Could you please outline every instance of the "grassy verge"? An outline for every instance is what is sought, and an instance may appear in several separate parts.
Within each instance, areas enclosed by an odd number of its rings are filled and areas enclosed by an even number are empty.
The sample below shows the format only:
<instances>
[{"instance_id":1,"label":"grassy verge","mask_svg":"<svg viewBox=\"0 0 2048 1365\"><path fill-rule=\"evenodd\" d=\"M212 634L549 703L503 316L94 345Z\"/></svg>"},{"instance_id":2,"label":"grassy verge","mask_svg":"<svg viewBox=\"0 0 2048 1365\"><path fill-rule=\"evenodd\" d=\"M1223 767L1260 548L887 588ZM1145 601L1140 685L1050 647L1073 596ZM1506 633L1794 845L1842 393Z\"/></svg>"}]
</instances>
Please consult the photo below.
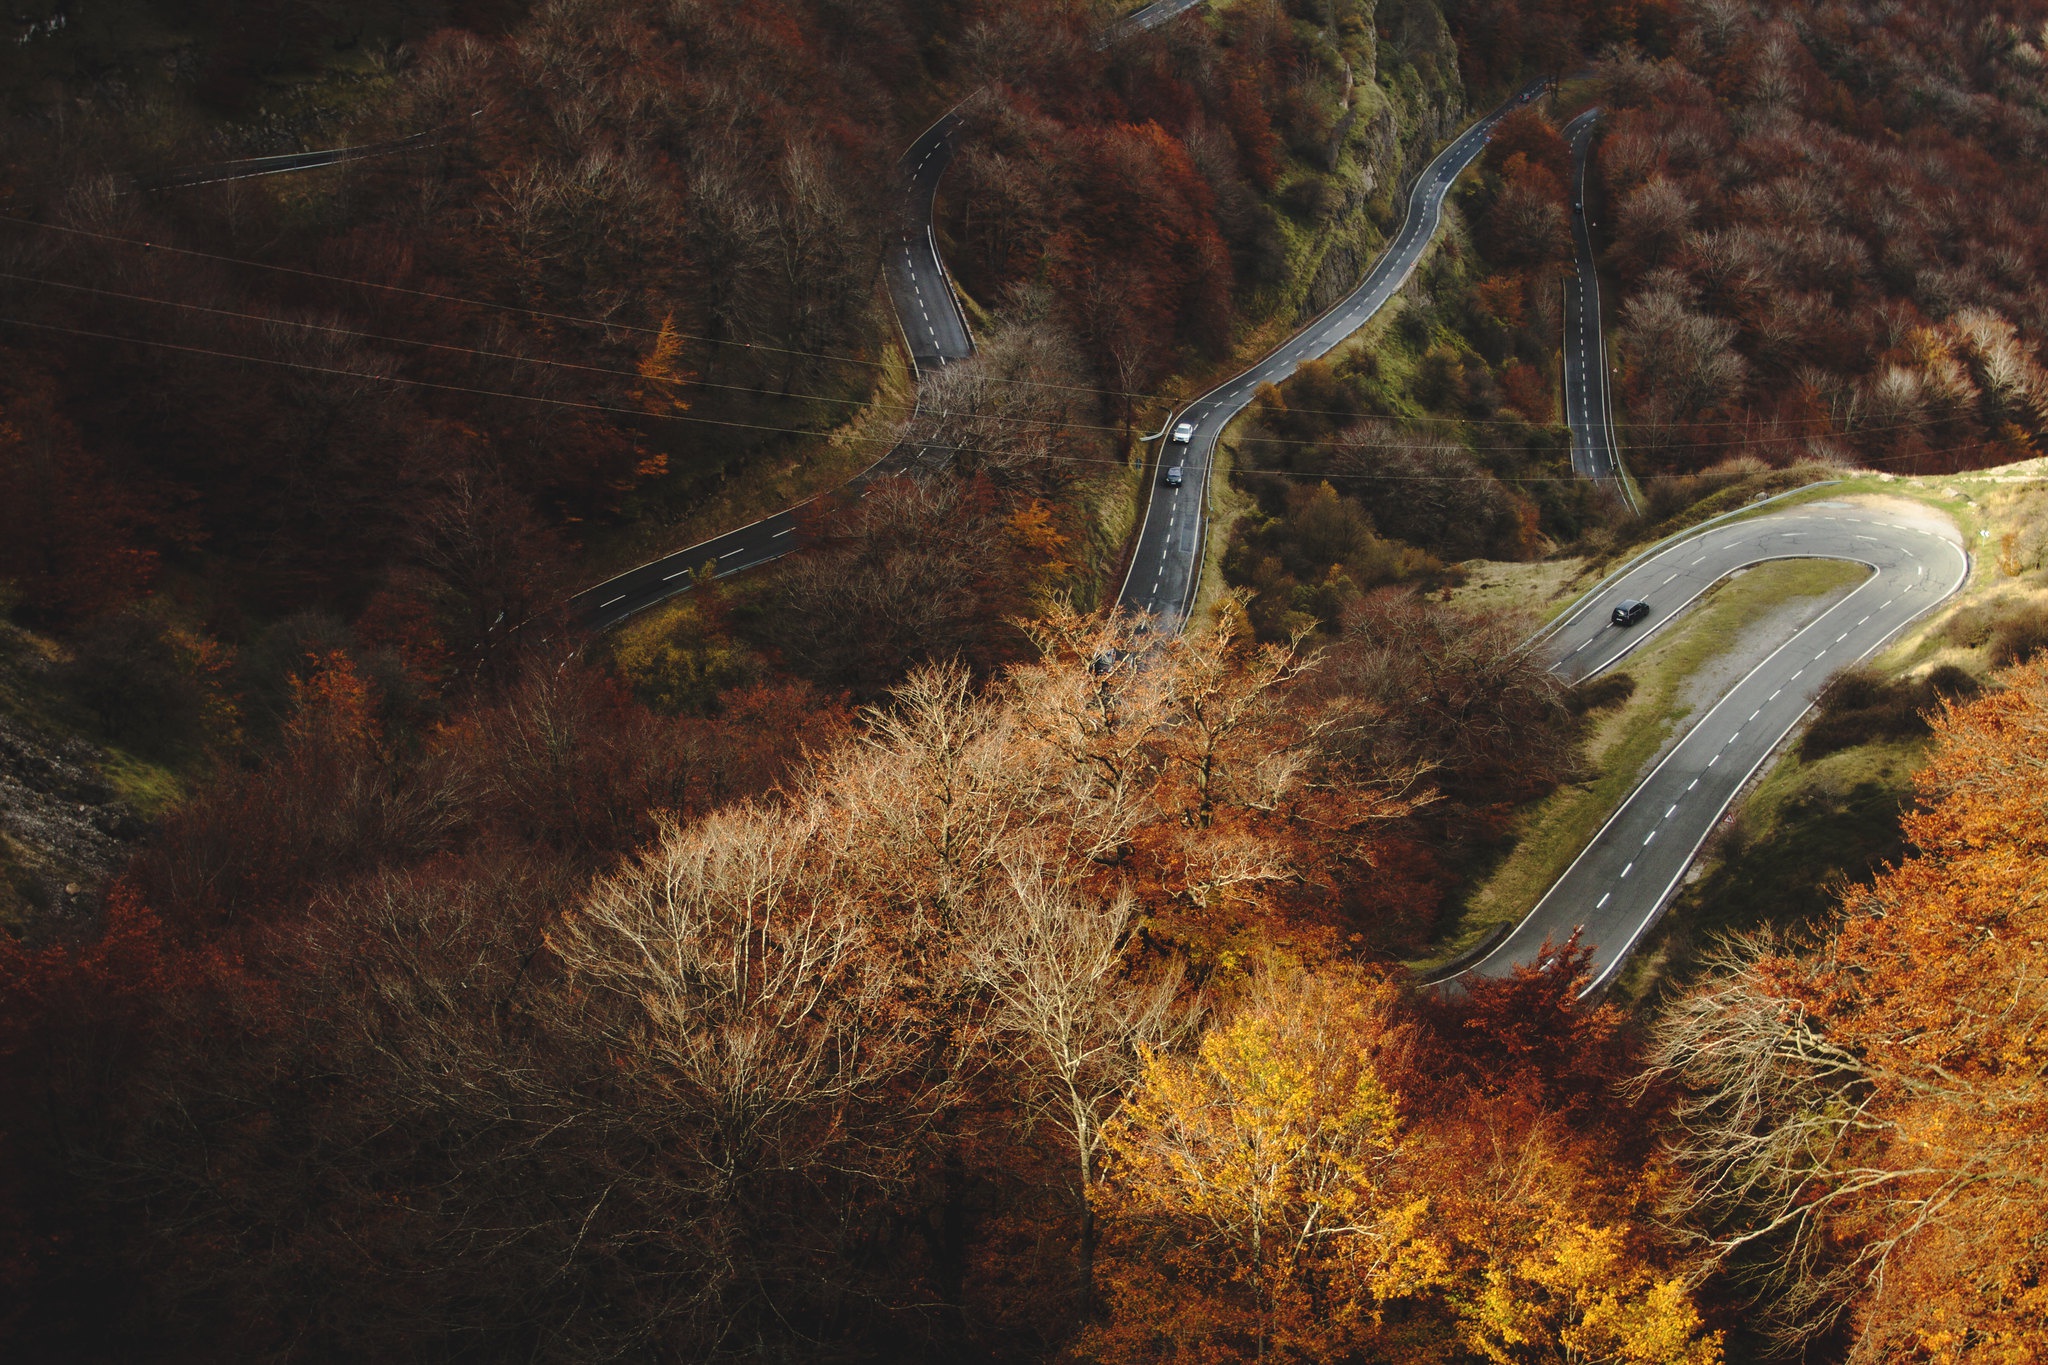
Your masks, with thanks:
<instances>
[{"instance_id":1,"label":"grassy verge","mask_svg":"<svg viewBox=\"0 0 2048 1365\"><path fill-rule=\"evenodd\" d=\"M1233 587L1226 582L1222 563L1239 519L1257 509L1256 500L1239 488L1230 476L1236 457L1236 447L1219 437L1212 460L1206 493L1208 522L1204 535L1201 576L1190 614L1189 627L1202 630L1212 623L1218 605Z\"/></svg>"},{"instance_id":2,"label":"grassy verge","mask_svg":"<svg viewBox=\"0 0 2048 1365\"><path fill-rule=\"evenodd\" d=\"M1076 564L1068 586L1076 606L1084 610L1102 610L1112 605L1121 586L1124 554L1136 532L1142 509L1149 463L1142 462L1134 467L1128 465L1091 482L1078 498L1078 522L1082 533L1074 544Z\"/></svg>"},{"instance_id":3,"label":"grassy verge","mask_svg":"<svg viewBox=\"0 0 2048 1365\"><path fill-rule=\"evenodd\" d=\"M1539 621L1550 619L1596 581L1588 561L1582 557L1562 557L1557 559L1526 562L1472 560L1459 565L1465 576L1463 583L1450 587L1447 602L1459 611L1487 617L1518 613Z\"/></svg>"},{"instance_id":4,"label":"grassy verge","mask_svg":"<svg viewBox=\"0 0 2048 1365\"><path fill-rule=\"evenodd\" d=\"M1517 921L1529 911L1673 741L1687 717L1711 705L1732 679L1715 677L1730 640L1745 637L1769 616L1797 614L1802 620L1848 592L1868 575L1864 568L1841 560L1778 560L1732 576L1713 587L1678 620L1624 661L1623 668L1638 684L1632 697L1615 710L1599 715L1586 739L1588 779L1562 788L1523 812L1510 853L1470 896L1440 938L1438 951L1409 965L1422 969L1447 961L1500 923Z\"/></svg>"},{"instance_id":5,"label":"grassy verge","mask_svg":"<svg viewBox=\"0 0 2048 1365\"><path fill-rule=\"evenodd\" d=\"M0 713L51 745L81 740L88 758L76 758L97 773L115 797L145 819L153 819L177 805L204 763L204 753L196 748L174 763L134 755L94 733L88 718L52 679L50 669L63 658L63 651L54 640L0 619Z\"/></svg>"}]
</instances>

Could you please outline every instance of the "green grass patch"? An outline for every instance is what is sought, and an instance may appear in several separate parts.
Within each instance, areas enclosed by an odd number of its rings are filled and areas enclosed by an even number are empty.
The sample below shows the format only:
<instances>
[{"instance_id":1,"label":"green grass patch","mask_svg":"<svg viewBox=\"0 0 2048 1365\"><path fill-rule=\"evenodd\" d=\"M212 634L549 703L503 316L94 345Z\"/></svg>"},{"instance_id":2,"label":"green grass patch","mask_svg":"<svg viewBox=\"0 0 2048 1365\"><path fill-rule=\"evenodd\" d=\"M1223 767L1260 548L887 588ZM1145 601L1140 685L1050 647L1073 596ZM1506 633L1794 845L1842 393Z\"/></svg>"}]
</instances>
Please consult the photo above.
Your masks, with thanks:
<instances>
[{"instance_id":1,"label":"green grass patch","mask_svg":"<svg viewBox=\"0 0 2048 1365\"><path fill-rule=\"evenodd\" d=\"M1226 582L1222 563L1239 519L1258 510L1256 500L1238 487L1230 477L1237 451L1220 436L1212 459L1206 495L1207 500L1201 576L1190 616L1190 627L1204 628L1213 621L1217 605L1233 587Z\"/></svg>"},{"instance_id":2,"label":"green grass patch","mask_svg":"<svg viewBox=\"0 0 2048 1365\"><path fill-rule=\"evenodd\" d=\"M1467 561L1459 565L1465 576L1464 582L1451 588L1446 601L1457 610L1490 618L1505 614L1524 614L1537 621L1549 621L1573 602L1590 583L1588 562L1583 557L1562 557L1557 559L1525 562L1480 560Z\"/></svg>"},{"instance_id":3,"label":"green grass patch","mask_svg":"<svg viewBox=\"0 0 2048 1365\"><path fill-rule=\"evenodd\" d=\"M118 797L146 820L153 820L168 812L183 800L187 791L186 780L173 768L132 755L121 749L109 746L103 749L105 757L99 766L102 775Z\"/></svg>"},{"instance_id":4,"label":"green grass patch","mask_svg":"<svg viewBox=\"0 0 2048 1365\"><path fill-rule=\"evenodd\" d=\"M1564 787L1523 812L1513 847L1492 874L1479 884L1441 936L1439 950L1409 965L1424 969L1450 959L1497 924L1523 918L1676 738L1688 716L1713 704L1726 685L1703 698L1698 680L1727 652L1729 641L1745 638L1761 620L1803 600L1815 612L1827 601L1846 594L1868 576L1865 567L1842 560L1798 559L1768 562L1720 581L1678 619L1617 665L1638 684L1632 697L1612 711L1598 713L1586 740L1587 780Z\"/></svg>"},{"instance_id":5,"label":"green grass patch","mask_svg":"<svg viewBox=\"0 0 2048 1365\"><path fill-rule=\"evenodd\" d=\"M1082 610L1105 609L1114 604L1122 583L1121 572L1125 550L1131 545L1142 511L1145 484L1151 465L1142 459L1136 466L1127 465L1102 478L1091 480L1076 501L1079 533L1068 548L1074 563L1066 584L1075 605Z\"/></svg>"}]
</instances>

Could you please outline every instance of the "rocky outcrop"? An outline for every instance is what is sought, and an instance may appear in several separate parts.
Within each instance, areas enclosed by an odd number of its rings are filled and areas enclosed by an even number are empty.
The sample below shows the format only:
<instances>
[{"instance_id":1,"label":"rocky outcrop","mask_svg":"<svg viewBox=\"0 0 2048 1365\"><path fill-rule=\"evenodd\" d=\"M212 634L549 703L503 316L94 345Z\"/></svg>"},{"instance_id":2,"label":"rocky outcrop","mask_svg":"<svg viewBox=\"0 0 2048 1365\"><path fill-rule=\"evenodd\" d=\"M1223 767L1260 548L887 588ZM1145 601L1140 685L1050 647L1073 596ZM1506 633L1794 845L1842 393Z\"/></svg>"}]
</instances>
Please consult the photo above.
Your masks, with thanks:
<instances>
[{"instance_id":1,"label":"rocky outcrop","mask_svg":"<svg viewBox=\"0 0 2048 1365\"><path fill-rule=\"evenodd\" d=\"M147 824L120 798L106 776L111 757L95 745L19 708L0 709L0 926L15 932L42 933L91 917L107 879L122 867ZM20 673L22 650L9 650L7 692L16 693L25 680Z\"/></svg>"},{"instance_id":2,"label":"rocky outcrop","mask_svg":"<svg viewBox=\"0 0 2048 1365\"><path fill-rule=\"evenodd\" d=\"M1354 287L1384 246L1383 224L1375 221L1375 208L1387 227L1413 177L1464 122L1468 111L1454 42L1435 0L1381 0L1373 20L1381 37L1371 71L1360 71L1333 148L1332 167L1343 187L1344 203L1325 230L1308 284L1295 310L1297 325L1331 307Z\"/></svg>"}]
</instances>

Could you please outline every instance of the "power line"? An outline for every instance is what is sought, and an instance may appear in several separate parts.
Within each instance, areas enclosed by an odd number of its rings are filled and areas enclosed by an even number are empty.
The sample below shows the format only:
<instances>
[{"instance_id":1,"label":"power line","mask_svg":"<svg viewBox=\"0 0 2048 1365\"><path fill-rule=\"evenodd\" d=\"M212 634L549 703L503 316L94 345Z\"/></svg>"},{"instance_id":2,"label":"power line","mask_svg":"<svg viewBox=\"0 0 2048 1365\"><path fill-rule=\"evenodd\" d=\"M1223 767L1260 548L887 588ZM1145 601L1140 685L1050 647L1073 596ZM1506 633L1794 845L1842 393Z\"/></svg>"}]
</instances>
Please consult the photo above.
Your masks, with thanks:
<instances>
[{"instance_id":1,"label":"power line","mask_svg":"<svg viewBox=\"0 0 2048 1365\"><path fill-rule=\"evenodd\" d=\"M0 220L52 232L211 261L346 285L585 326L657 335L661 329L610 319L594 318L331 274L302 268L242 258L10 215L0 215ZM883 363L857 357L776 347L766 344L705 337L697 334L676 333L680 338L710 344L880 368Z\"/></svg>"},{"instance_id":2,"label":"power line","mask_svg":"<svg viewBox=\"0 0 2048 1365\"><path fill-rule=\"evenodd\" d=\"M329 323L248 312L1 271L0 279L96 296L241 320L264 326L285 326L355 339L599 375L645 380L637 371L364 331ZM1861 428L1857 432L1748 437L1725 441L1633 441L1630 450L1706 450L1755 445L1768 441L1801 441L1859 436L1938 425L1948 419L1932 418L1911 422ZM977 420L1072 431L1120 432L1120 426L1061 419L971 412L962 415ZM793 390L781 397L903 414L916 411L915 407L873 399L850 399ZM1239 436L1239 443L1292 447L1317 447L1337 444L1333 438L1309 439L1262 435ZM1394 441L1345 442L1340 448L1423 450L1462 448ZM755 394L764 392L754 386L715 383L695 378L670 382L685 386ZM1388 414L1341 414L1363 421L1402 423L1445 419L1420 419ZM1516 453L1526 448L1520 443L1485 445L1473 443L1461 447L1479 453ZM760 427L800 434L810 429ZM134 344L158 344L139 338L124 338ZM524 395L506 394L535 401L550 401ZM239 357L263 363L260 357ZM1487 425L1473 418L1472 425Z\"/></svg>"},{"instance_id":3,"label":"power line","mask_svg":"<svg viewBox=\"0 0 2048 1365\"><path fill-rule=\"evenodd\" d=\"M213 306L99 288L46 278L0 271L0 279L235 319L270 326L287 326L383 344L402 345L544 367L641 380L647 378L637 371L471 347L450 343L389 335L308 320L245 312ZM755 386L721 384L693 377L684 380L664 381L684 386L748 393L763 392ZM799 392L780 396L859 407L868 406L868 401Z\"/></svg>"},{"instance_id":4,"label":"power line","mask_svg":"<svg viewBox=\"0 0 2048 1365\"><path fill-rule=\"evenodd\" d=\"M217 350L210 348L119 335L1 316L0 324L112 342L160 348L178 352L411 387L507 399L547 406L613 413L639 418L804 435L830 435L831 431L697 417L679 413L659 414L617 405L563 399L397 376Z\"/></svg>"},{"instance_id":5,"label":"power line","mask_svg":"<svg viewBox=\"0 0 2048 1365\"><path fill-rule=\"evenodd\" d=\"M623 406L555 398L389 375L126 336L2 316L0 323L34 330L308 372L578 410L603 412L646 419L809 436L843 435L844 439L891 445L900 444L899 436L874 437L834 431L705 418L679 413L660 414ZM1320 480L1336 479L1426 483L1479 482L1526 484L1583 482L1579 476L1530 476L1398 474L1356 471L1307 471L1267 466L1235 465L1239 471ZM1089 457L1046 453L1029 456L1031 462L1128 468L1128 462L1118 457ZM2001 443L1986 440L1890 458L1895 461L1997 447ZM1455 446L1392 444L1372 448L1420 451L1459 449ZM1014 453L977 447L948 446L957 452L1011 458Z\"/></svg>"},{"instance_id":6,"label":"power line","mask_svg":"<svg viewBox=\"0 0 2048 1365\"><path fill-rule=\"evenodd\" d=\"M1 213L0 221L50 232L355 287L572 324L658 336L659 328L609 319L581 316L362 279L182 247ZM836 354L709 337L694 333L672 332L681 339L716 346L882 369L889 368L882 362ZM1104 399L1167 402L1177 406L1192 400L1161 394L992 376L983 376L990 383L1084 394ZM1440 417L1424 415L1397 419L1410 423L1452 426L1525 428L1533 424L1500 419ZM1751 419L1708 422L1629 423L1634 430L1696 430L1722 427L1752 429L1758 424ZM1366 417L1346 410L1289 407L1288 411L1323 416ZM518 357L532 363L571 364ZM413 342L401 344L434 345L439 343ZM1937 425L1939 419L1927 423L1902 425Z\"/></svg>"}]
</instances>

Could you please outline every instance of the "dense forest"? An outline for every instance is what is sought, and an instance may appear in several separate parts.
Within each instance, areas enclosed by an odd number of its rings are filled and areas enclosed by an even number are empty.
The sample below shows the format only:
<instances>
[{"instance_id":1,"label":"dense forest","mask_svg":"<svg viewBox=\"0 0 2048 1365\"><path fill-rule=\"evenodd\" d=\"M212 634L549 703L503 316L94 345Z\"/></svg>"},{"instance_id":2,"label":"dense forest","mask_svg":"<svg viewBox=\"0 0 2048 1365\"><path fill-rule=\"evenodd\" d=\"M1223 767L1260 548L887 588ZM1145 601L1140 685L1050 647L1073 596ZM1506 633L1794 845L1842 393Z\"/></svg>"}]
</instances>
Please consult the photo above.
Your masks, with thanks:
<instances>
[{"instance_id":1,"label":"dense forest","mask_svg":"<svg viewBox=\"0 0 2048 1365\"><path fill-rule=\"evenodd\" d=\"M1837 688L1809 742L1882 724L1931 738L1897 866L1832 891L1813 922L1729 943L1640 1010L1584 997L1586 947L1552 943L1537 966L1440 992L1406 971L1527 803L1583 776L1583 744L1617 687L1563 687L1522 644L1530 622L1448 606L1463 561L1611 555L1709 495L1817 461L1939 472L2032 456L2044 427L2041 6L1496 0L1223 0L1155 32L1097 41L1119 6L907 0L381 0L327 4L19 0L0 49L0 786L0 866L0 1341L10 1359L1162 1361L2028 1361L2044 1342L2039 957L2048 632L2001 625L1986 677ZM1240 514L1219 548L1229 591L1185 637L1106 614L1139 436L1190 393L1329 305L1394 229L1408 176L1469 113L1540 72L1567 77L1558 97L1510 116L1453 196L1450 230L1367 341L1265 392L1230 441ZM1572 197L1564 118L1605 107L1591 202L1617 303L1618 403L1646 515L1573 478L1553 382ZM821 492L907 438L947 453L944 468L806 511L802 552L593 639L564 608L573 590L714 530L758 488ZM911 377L880 280L904 146L956 103L968 126L935 225L977 331L973 361ZM189 169L283 151L403 140L403 149L303 176L214 180Z\"/></svg>"},{"instance_id":2,"label":"dense forest","mask_svg":"<svg viewBox=\"0 0 2048 1365\"><path fill-rule=\"evenodd\" d=\"M2028 171L2048 130L2041 90L2043 8L2030 4L1917 5L1794 3L1599 6L1577 17L1580 34L1602 57L1589 71L1609 118L1597 165L1611 263L1626 292L1618 340L1630 448L1653 469L1699 469L1729 451L1782 461L1804 452L1852 458L1887 469L1951 471L2029 457L2042 439L2044 381L2032 351L2046 321L2040 271L2045 206ZM1457 4L1467 62L1478 79L1517 68L1530 38L1574 26L1551 5Z\"/></svg>"}]
</instances>

